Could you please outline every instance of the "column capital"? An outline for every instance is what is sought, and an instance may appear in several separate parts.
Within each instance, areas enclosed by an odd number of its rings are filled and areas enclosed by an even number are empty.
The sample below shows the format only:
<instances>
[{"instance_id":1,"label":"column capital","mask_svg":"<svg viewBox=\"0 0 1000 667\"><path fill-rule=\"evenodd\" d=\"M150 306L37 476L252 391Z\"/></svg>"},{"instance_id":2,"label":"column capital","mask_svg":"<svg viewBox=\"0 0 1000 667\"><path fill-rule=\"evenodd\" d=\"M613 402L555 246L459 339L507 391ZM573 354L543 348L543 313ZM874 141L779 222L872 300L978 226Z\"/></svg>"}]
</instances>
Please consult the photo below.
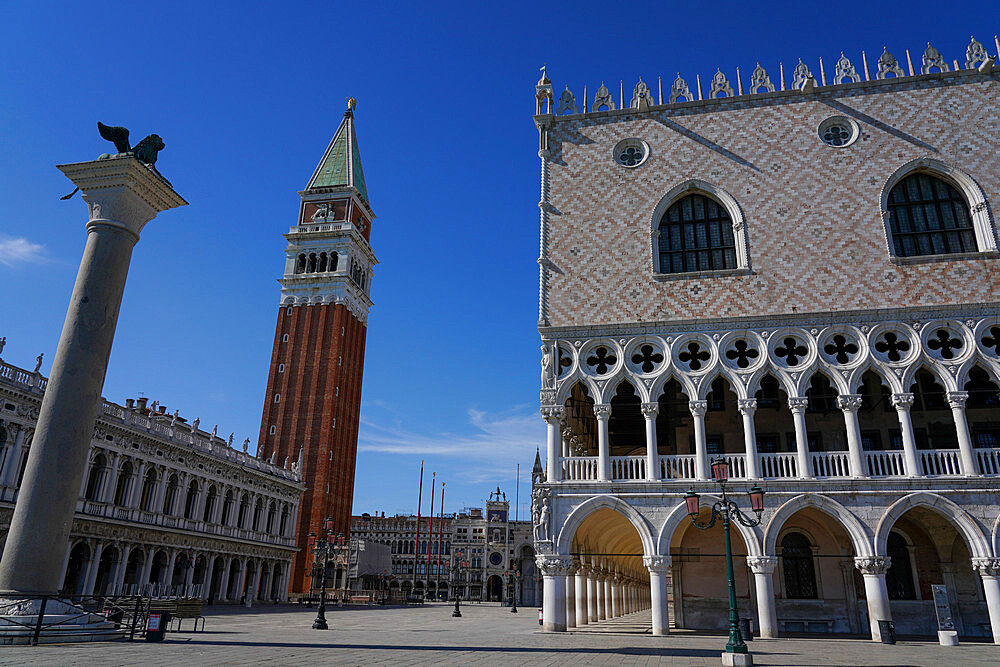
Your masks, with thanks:
<instances>
[{"instance_id":1,"label":"column capital","mask_svg":"<svg viewBox=\"0 0 1000 667\"><path fill-rule=\"evenodd\" d=\"M758 402L756 398L742 398L738 400L738 408L741 413L753 415L758 406Z\"/></svg>"},{"instance_id":2,"label":"column capital","mask_svg":"<svg viewBox=\"0 0 1000 667\"><path fill-rule=\"evenodd\" d=\"M57 166L80 190L89 210L88 230L101 226L116 228L130 233L137 241L144 226L160 212L188 204L173 189L169 182L153 168L144 164L132 155Z\"/></svg>"},{"instance_id":3,"label":"column capital","mask_svg":"<svg viewBox=\"0 0 1000 667\"><path fill-rule=\"evenodd\" d=\"M668 573L670 571L672 564L672 558L668 555L655 555L651 556L643 556L643 564L651 573L664 574Z\"/></svg>"},{"instance_id":4,"label":"column capital","mask_svg":"<svg viewBox=\"0 0 1000 667\"><path fill-rule=\"evenodd\" d=\"M606 420L610 418L611 410L611 404L594 404L593 409L594 413L597 419L602 420Z\"/></svg>"},{"instance_id":5,"label":"column capital","mask_svg":"<svg viewBox=\"0 0 1000 667\"><path fill-rule=\"evenodd\" d=\"M794 413L803 413L808 407L808 397L789 397L788 400L789 409Z\"/></svg>"},{"instance_id":6,"label":"column capital","mask_svg":"<svg viewBox=\"0 0 1000 667\"><path fill-rule=\"evenodd\" d=\"M863 399L862 394L845 394L837 396L837 404L840 409L846 412L856 412L861 407Z\"/></svg>"},{"instance_id":7,"label":"column capital","mask_svg":"<svg viewBox=\"0 0 1000 667\"><path fill-rule=\"evenodd\" d=\"M955 392L947 392L946 397L949 405L952 409L959 408L964 408L969 397L969 393L965 391L959 391Z\"/></svg>"},{"instance_id":8,"label":"column capital","mask_svg":"<svg viewBox=\"0 0 1000 667\"><path fill-rule=\"evenodd\" d=\"M536 565L544 576L564 576L568 573L573 561L572 557L568 556L544 554L540 554L536 556Z\"/></svg>"},{"instance_id":9,"label":"column capital","mask_svg":"<svg viewBox=\"0 0 1000 667\"><path fill-rule=\"evenodd\" d=\"M693 416L700 417L706 414L708 405L707 400L691 400L689 403L689 409Z\"/></svg>"},{"instance_id":10,"label":"column capital","mask_svg":"<svg viewBox=\"0 0 1000 667\"><path fill-rule=\"evenodd\" d=\"M854 566L865 575L885 575L891 564L891 558L887 556L868 556L864 557L854 557Z\"/></svg>"},{"instance_id":11,"label":"column capital","mask_svg":"<svg viewBox=\"0 0 1000 667\"><path fill-rule=\"evenodd\" d=\"M975 570L982 576L1000 576L1000 558L989 557L985 558L976 557L971 559L972 567Z\"/></svg>"},{"instance_id":12,"label":"column capital","mask_svg":"<svg viewBox=\"0 0 1000 667\"><path fill-rule=\"evenodd\" d=\"M574 576L583 569L584 565L578 560L573 559L568 569L567 576Z\"/></svg>"},{"instance_id":13,"label":"column capital","mask_svg":"<svg viewBox=\"0 0 1000 667\"><path fill-rule=\"evenodd\" d=\"M640 405L643 416L647 418L656 417L659 410L659 406L658 402L645 402Z\"/></svg>"},{"instance_id":14,"label":"column capital","mask_svg":"<svg viewBox=\"0 0 1000 667\"><path fill-rule=\"evenodd\" d=\"M747 565L754 574L772 574L776 566L778 561L777 557L771 556L747 556L746 561Z\"/></svg>"},{"instance_id":15,"label":"column capital","mask_svg":"<svg viewBox=\"0 0 1000 667\"><path fill-rule=\"evenodd\" d=\"M540 407L540 413L545 421L551 423L561 421L565 416L565 408L562 406L549 405Z\"/></svg>"},{"instance_id":16,"label":"column capital","mask_svg":"<svg viewBox=\"0 0 1000 667\"><path fill-rule=\"evenodd\" d=\"M912 393L895 393L890 396L892 406L899 411L909 411L913 404L915 395Z\"/></svg>"}]
</instances>

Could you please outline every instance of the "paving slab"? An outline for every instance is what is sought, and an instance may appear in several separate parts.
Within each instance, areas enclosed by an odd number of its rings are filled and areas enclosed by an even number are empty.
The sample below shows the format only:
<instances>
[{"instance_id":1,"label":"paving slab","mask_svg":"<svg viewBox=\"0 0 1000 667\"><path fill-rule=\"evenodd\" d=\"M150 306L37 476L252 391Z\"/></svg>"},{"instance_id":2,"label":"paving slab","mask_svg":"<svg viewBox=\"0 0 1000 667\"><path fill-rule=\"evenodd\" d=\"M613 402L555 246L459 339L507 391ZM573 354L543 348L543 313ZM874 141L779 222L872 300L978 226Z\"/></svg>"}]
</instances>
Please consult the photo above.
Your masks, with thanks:
<instances>
[{"instance_id":1,"label":"paving slab","mask_svg":"<svg viewBox=\"0 0 1000 667\"><path fill-rule=\"evenodd\" d=\"M518 615L503 607L471 604L462 606L463 618L451 618L452 606L434 604L413 608L347 607L328 610L329 631L310 629L317 610L293 606L209 607L205 632L168 633L164 643L122 642L0 647L0 665L140 665L347 665L537 665L599 665L718 666L726 636L688 633L657 637L635 630L643 624L616 619L622 632L578 632L547 634L539 632L536 608L524 608ZM895 645L884 645L861 639L829 638L757 640L750 644L756 665L805 666L971 666L1000 664L1000 645L967 642L957 647L941 647L935 642L901 641Z\"/></svg>"}]
</instances>

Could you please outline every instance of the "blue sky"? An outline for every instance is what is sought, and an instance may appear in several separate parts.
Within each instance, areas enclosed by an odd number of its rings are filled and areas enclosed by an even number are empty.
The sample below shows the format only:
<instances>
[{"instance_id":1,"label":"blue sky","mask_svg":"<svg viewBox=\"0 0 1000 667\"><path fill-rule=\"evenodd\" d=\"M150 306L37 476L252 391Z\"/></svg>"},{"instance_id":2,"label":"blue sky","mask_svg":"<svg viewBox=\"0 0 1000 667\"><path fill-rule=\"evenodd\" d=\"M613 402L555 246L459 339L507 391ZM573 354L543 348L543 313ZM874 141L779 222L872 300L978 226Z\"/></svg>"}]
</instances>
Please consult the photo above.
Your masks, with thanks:
<instances>
[{"instance_id":1,"label":"blue sky","mask_svg":"<svg viewBox=\"0 0 1000 667\"><path fill-rule=\"evenodd\" d=\"M830 75L841 50L859 67L863 48L873 66L884 44L903 62L908 48L915 61L930 40L948 60L961 59L972 33L993 53L995 3L542 3L172 3L61 3L0 1L0 147L0 287L0 335L8 337L4 360L30 368L41 351L48 373L85 237L83 202L58 200L73 187L53 165L93 158L110 148L97 136L95 121L129 126L135 140L156 131L167 143L157 166L191 205L162 215L147 226L135 251L104 393L117 403L140 392L221 433L257 439L286 243L281 235L295 220L298 198L340 119L348 94L357 98L356 124L375 221L372 244L380 263L373 278L354 511L415 511L419 460L447 482L446 510L479 505L498 482L513 500L515 464L522 466L522 516L529 469L545 429L538 415L537 255L539 178L533 95L539 67L546 62L558 94L567 83L580 98L585 84L592 95L602 80L630 91L640 75L652 85L661 75L667 88L678 71L690 82L700 73L705 87L718 66L733 80L738 65L746 83L758 60L776 78L779 60L790 70L801 56L816 73L821 56Z\"/></svg>"}]
</instances>

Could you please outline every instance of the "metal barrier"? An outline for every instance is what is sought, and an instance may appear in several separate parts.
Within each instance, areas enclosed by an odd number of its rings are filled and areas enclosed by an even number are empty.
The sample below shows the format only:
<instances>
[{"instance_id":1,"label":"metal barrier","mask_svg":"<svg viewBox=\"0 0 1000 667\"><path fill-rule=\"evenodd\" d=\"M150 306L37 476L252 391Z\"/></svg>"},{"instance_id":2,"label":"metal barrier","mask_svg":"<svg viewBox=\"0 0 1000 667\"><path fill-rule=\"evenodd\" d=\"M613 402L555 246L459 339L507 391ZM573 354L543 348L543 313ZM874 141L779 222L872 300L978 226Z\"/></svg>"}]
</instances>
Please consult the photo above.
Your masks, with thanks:
<instances>
[{"instance_id":1,"label":"metal barrier","mask_svg":"<svg viewBox=\"0 0 1000 667\"><path fill-rule=\"evenodd\" d=\"M75 636L104 634L129 641L144 636L149 612L150 597L140 595L110 596L59 595L49 596L27 596L5 595L0 608L0 615L3 619L0 625L0 639L30 636L29 643L34 646L46 636L56 637L61 641L72 641ZM92 616L100 617L113 627L85 629L85 621ZM31 618L30 623L17 620L18 616Z\"/></svg>"}]
</instances>

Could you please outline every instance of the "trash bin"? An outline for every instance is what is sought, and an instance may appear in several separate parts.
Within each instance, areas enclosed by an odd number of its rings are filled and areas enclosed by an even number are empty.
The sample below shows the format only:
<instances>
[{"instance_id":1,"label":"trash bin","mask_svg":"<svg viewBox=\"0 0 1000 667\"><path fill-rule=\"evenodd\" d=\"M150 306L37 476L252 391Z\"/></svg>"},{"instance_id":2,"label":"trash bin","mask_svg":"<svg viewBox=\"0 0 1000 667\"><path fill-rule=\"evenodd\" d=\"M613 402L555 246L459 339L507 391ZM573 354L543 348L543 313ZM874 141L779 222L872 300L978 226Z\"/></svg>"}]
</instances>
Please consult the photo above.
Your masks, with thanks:
<instances>
[{"instance_id":1,"label":"trash bin","mask_svg":"<svg viewBox=\"0 0 1000 667\"><path fill-rule=\"evenodd\" d=\"M753 641L753 636L751 624L751 619L747 618L742 618L739 622L739 627L741 635L744 641Z\"/></svg>"},{"instance_id":2,"label":"trash bin","mask_svg":"<svg viewBox=\"0 0 1000 667\"><path fill-rule=\"evenodd\" d=\"M894 624L892 621L878 620L879 632L881 636L881 642L884 644L896 644L896 638Z\"/></svg>"},{"instance_id":3,"label":"trash bin","mask_svg":"<svg viewBox=\"0 0 1000 667\"><path fill-rule=\"evenodd\" d=\"M145 637L145 641L150 642L160 642L164 640L166 629L169 623L170 617L170 613L166 611L158 611L156 612L150 612L147 622Z\"/></svg>"}]
</instances>

